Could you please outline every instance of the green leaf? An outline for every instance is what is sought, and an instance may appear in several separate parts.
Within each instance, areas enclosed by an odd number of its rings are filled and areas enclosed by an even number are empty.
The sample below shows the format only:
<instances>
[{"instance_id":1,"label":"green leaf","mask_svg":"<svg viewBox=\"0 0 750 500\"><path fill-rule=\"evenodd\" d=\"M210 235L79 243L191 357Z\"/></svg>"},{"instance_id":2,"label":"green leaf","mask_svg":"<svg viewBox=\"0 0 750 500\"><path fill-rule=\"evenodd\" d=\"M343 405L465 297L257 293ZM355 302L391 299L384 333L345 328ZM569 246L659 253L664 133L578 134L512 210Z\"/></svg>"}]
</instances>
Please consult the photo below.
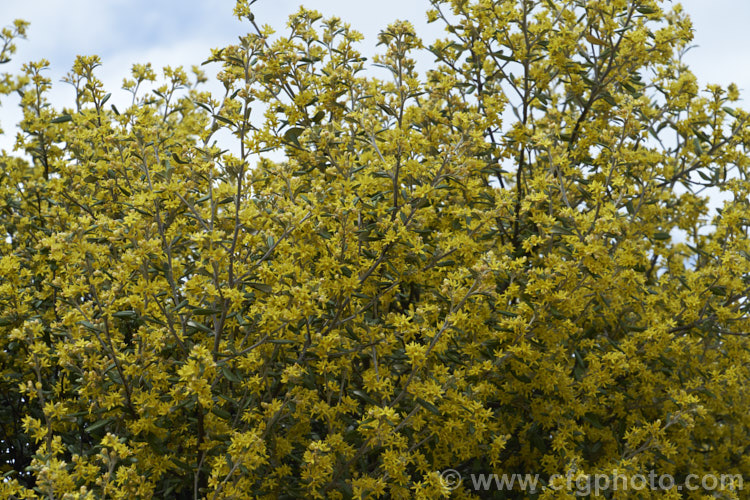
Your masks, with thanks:
<instances>
[{"instance_id":1,"label":"green leaf","mask_svg":"<svg viewBox=\"0 0 750 500\"><path fill-rule=\"evenodd\" d=\"M555 225L550 228L549 232L552 234L563 235L574 235L573 231L569 230L569 229L559 225Z\"/></svg>"},{"instance_id":2,"label":"green leaf","mask_svg":"<svg viewBox=\"0 0 750 500\"><path fill-rule=\"evenodd\" d=\"M115 419L111 417L105 419L99 420L87 426L83 429L88 433L90 433L105 426L109 424L115 420Z\"/></svg>"},{"instance_id":3,"label":"green leaf","mask_svg":"<svg viewBox=\"0 0 750 500\"><path fill-rule=\"evenodd\" d=\"M601 423L598 415L591 412L587 412L582 418L585 421L594 427L598 429L602 429L606 427Z\"/></svg>"},{"instance_id":4,"label":"green leaf","mask_svg":"<svg viewBox=\"0 0 750 500\"><path fill-rule=\"evenodd\" d=\"M173 463L182 469L188 471L192 471L192 467L187 463L175 457L172 457L171 460Z\"/></svg>"},{"instance_id":5,"label":"green leaf","mask_svg":"<svg viewBox=\"0 0 750 500\"><path fill-rule=\"evenodd\" d=\"M223 419L228 420L232 418L232 415L227 411L221 408L217 405L214 405L211 410L212 412L213 413Z\"/></svg>"},{"instance_id":6,"label":"green leaf","mask_svg":"<svg viewBox=\"0 0 750 500\"><path fill-rule=\"evenodd\" d=\"M304 130L299 127L294 127L287 130L284 134L283 138L286 142L295 144L296 146L300 146L298 138Z\"/></svg>"},{"instance_id":7,"label":"green leaf","mask_svg":"<svg viewBox=\"0 0 750 500\"><path fill-rule=\"evenodd\" d=\"M220 309L209 308L195 307L191 307L191 312L196 315L210 315L222 313Z\"/></svg>"},{"instance_id":8,"label":"green leaf","mask_svg":"<svg viewBox=\"0 0 750 500\"><path fill-rule=\"evenodd\" d=\"M175 312L183 308L189 304L188 299L185 299L178 304L172 309L172 312Z\"/></svg>"},{"instance_id":9,"label":"green leaf","mask_svg":"<svg viewBox=\"0 0 750 500\"><path fill-rule=\"evenodd\" d=\"M519 381L525 383L529 383L531 382L531 378L526 375L518 374L516 374L513 370L509 370L509 373L515 378Z\"/></svg>"},{"instance_id":10,"label":"green leaf","mask_svg":"<svg viewBox=\"0 0 750 500\"><path fill-rule=\"evenodd\" d=\"M112 314L113 317L125 319L136 319L138 316L137 312L132 310L125 310L123 311L119 311Z\"/></svg>"},{"instance_id":11,"label":"green leaf","mask_svg":"<svg viewBox=\"0 0 750 500\"><path fill-rule=\"evenodd\" d=\"M79 324L90 330L97 332L101 332L101 328L88 321L84 320L79 322Z\"/></svg>"},{"instance_id":12,"label":"green leaf","mask_svg":"<svg viewBox=\"0 0 750 500\"><path fill-rule=\"evenodd\" d=\"M191 320L187 322L187 326L191 327L204 332L207 333L214 333L213 330L212 330L205 325L201 323L199 323Z\"/></svg>"},{"instance_id":13,"label":"green leaf","mask_svg":"<svg viewBox=\"0 0 750 500\"><path fill-rule=\"evenodd\" d=\"M247 285L257 290L261 291L265 293L271 293L273 289L272 286L267 284L254 282L248 282Z\"/></svg>"},{"instance_id":14,"label":"green leaf","mask_svg":"<svg viewBox=\"0 0 750 500\"><path fill-rule=\"evenodd\" d=\"M223 116L217 114L213 114L214 118L218 121L227 124L231 126L236 127L235 123L231 120Z\"/></svg>"},{"instance_id":15,"label":"green leaf","mask_svg":"<svg viewBox=\"0 0 750 500\"><path fill-rule=\"evenodd\" d=\"M377 405L378 403L372 398L363 391L361 390L356 389L351 391L352 395L353 394L360 399L368 403L373 405Z\"/></svg>"},{"instance_id":16,"label":"green leaf","mask_svg":"<svg viewBox=\"0 0 750 500\"><path fill-rule=\"evenodd\" d=\"M172 158L179 164L189 164L189 162L181 159L176 153L172 153Z\"/></svg>"},{"instance_id":17,"label":"green leaf","mask_svg":"<svg viewBox=\"0 0 750 500\"><path fill-rule=\"evenodd\" d=\"M12 324L18 321L14 318L10 316L5 316L7 317L0 317L0 326L7 326Z\"/></svg>"},{"instance_id":18,"label":"green leaf","mask_svg":"<svg viewBox=\"0 0 750 500\"><path fill-rule=\"evenodd\" d=\"M432 413L436 415L441 415L439 408L421 398L417 397L416 400L417 403Z\"/></svg>"},{"instance_id":19,"label":"green leaf","mask_svg":"<svg viewBox=\"0 0 750 500\"><path fill-rule=\"evenodd\" d=\"M241 382L241 380L230 368L225 365L222 365L220 369L225 378L227 378L229 381L237 383Z\"/></svg>"},{"instance_id":20,"label":"green leaf","mask_svg":"<svg viewBox=\"0 0 750 500\"><path fill-rule=\"evenodd\" d=\"M52 119L50 123L55 123L53 124L67 122L72 120L72 119L71 115L67 114L59 116L53 119Z\"/></svg>"},{"instance_id":21,"label":"green leaf","mask_svg":"<svg viewBox=\"0 0 750 500\"><path fill-rule=\"evenodd\" d=\"M693 140L694 151L697 156L699 156L703 154L703 149L701 145L701 141L698 137L694 137Z\"/></svg>"}]
</instances>

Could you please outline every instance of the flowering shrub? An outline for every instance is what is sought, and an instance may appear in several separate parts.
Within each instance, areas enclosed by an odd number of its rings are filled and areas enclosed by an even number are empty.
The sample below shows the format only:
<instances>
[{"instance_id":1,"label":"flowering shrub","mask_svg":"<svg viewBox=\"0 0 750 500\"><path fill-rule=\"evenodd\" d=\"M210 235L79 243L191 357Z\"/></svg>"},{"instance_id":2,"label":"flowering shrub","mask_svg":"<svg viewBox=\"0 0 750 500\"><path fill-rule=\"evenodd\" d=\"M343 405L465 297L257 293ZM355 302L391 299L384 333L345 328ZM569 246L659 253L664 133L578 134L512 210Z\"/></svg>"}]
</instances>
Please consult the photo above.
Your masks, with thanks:
<instances>
[{"instance_id":1,"label":"flowering shrub","mask_svg":"<svg viewBox=\"0 0 750 500\"><path fill-rule=\"evenodd\" d=\"M202 69L165 68L160 79L150 65L134 65L124 84L133 105L118 110L96 75L98 56L79 57L65 81L76 88L76 102L57 110L46 99L51 85L42 60L0 80L0 91L20 93L23 110L15 153L0 155L0 474L0 498L480 498L467 484L450 491L438 471L560 474L639 473L653 469L670 474L750 473L748 311L749 114L735 107L737 88L701 87L679 58L691 39L691 23L680 7L649 0L433 0L428 19L446 24L447 38L429 46L436 63L426 75L416 74L414 57L425 46L408 22L396 22L379 34L383 52L372 59L392 75L390 80L366 76L366 60L355 48L362 36L339 19L300 8L282 37L257 24L245 0L234 9L252 31L237 44L210 52L225 94L204 91ZM2 33L5 60L26 26L18 21ZM548 486L537 498L563 498Z\"/></svg>"}]
</instances>

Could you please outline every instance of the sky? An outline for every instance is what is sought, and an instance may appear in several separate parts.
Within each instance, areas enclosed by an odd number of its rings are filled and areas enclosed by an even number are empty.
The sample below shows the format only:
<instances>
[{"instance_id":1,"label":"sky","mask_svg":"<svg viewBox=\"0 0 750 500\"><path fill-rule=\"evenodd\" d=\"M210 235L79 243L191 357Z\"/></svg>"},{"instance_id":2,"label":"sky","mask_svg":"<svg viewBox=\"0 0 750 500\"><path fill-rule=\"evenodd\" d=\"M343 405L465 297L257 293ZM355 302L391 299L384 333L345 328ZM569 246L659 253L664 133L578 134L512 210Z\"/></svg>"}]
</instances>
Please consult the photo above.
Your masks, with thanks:
<instances>
[{"instance_id":1,"label":"sky","mask_svg":"<svg viewBox=\"0 0 750 500\"><path fill-rule=\"evenodd\" d=\"M129 94L119 88L133 63L151 62L158 71L165 64L190 66L205 61L210 49L236 42L238 35L246 33L250 27L232 17L233 0L0 0L0 25L6 25L18 17L31 22L27 40L18 42L18 50L13 61L0 67L0 71L16 71L23 62L45 58L52 62L48 74L53 81L52 102L58 107L72 104L73 88L60 82L72 65L76 55L100 55L103 64L98 73L107 90L113 92L111 103L126 103ZM694 21L696 47L687 52L686 59L701 83L737 84L750 95L750 55L746 52L750 42L750 31L746 29L750 18L750 0L683 0L683 5ZM425 14L429 4L428 0L305 0L305 7L318 10L326 16L337 15L366 36L360 52L369 57L374 54L377 32L398 18L412 21L425 42L444 36L439 22L427 26ZM257 21L282 31L288 15L298 9L301 0L260 0L252 7ZM5 97L0 108L0 123L7 133L0 137L0 148L11 149L14 127L20 118L16 100ZM219 68L211 65L203 67L210 76ZM427 58L420 66L430 65Z\"/></svg>"}]
</instances>

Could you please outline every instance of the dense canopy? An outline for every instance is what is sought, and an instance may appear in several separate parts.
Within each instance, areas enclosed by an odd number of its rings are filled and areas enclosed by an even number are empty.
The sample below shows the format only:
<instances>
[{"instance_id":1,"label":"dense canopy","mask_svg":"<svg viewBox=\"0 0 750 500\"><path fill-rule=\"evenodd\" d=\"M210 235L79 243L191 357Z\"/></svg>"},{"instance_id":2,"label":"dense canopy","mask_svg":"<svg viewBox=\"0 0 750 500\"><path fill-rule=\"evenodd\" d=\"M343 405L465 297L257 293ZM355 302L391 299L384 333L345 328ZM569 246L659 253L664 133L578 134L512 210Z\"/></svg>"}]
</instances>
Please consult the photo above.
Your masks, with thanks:
<instances>
[{"instance_id":1,"label":"dense canopy","mask_svg":"<svg viewBox=\"0 0 750 500\"><path fill-rule=\"evenodd\" d=\"M249 0L239 0L235 12L250 30L234 45L211 51L205 66L165 68L160 75L148 64L135 64L123 84L133 103L118 109L97 77L98 56L80 56L65 81L76 88L76 101L52 107L45 61L25 63L22 74L0 76L0 92L20 94L24 117L17 127L16 151L0 154L0 475L0 497L63 499L126 498L488 498L467 480L454 489L439 472L540 474L538 492L505 491L502 498L575 498L553 474L668 473L679 481L688 474L750 474L749 251L750 127L736 87L702 86L680 59L692 37L690 20L677 4L647 0L431 0L427 17L446 26L446 39L423 42L409 22L397 21L380 32L380 53L368 59L356 50L362 36L339 19L301 8L278 34L253 17ZM642 498L741 497L728 486L721 491L641 491ZM2 32L4 62L27 25L19 20ZM204 91L207 75L215 72L224 94ZM424 76L414 69L426 48L433 65ZM387 70L390 78L375 78L367 70L372 62Z\"/></svg>"}]
</instances>

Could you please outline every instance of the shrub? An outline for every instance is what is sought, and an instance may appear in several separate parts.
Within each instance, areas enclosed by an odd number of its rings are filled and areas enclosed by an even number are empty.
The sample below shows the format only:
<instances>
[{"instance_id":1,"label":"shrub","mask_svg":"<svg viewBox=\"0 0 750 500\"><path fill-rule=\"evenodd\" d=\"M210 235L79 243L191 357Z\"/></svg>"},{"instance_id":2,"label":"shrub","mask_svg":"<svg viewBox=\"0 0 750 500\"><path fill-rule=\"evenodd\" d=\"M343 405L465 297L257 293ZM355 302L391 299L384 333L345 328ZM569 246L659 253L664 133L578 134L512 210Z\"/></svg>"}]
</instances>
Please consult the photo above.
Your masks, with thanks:
<instances>
[{"instance_id":1,"label":"shrub","mask_svg":"<svg viewBox=\"0 0 750 500\"><path fill-rule=\"evenodd\" d=\"M378 36L384 51L372 60L392 73L392 81L373 78L356 46L362 36L337 18L301 8L281 38L256 23L246 0L234 9L252 30L236 44L210 53L226 92L221 97L202 90L203 72L166 67L154 93L142 90L158 78L150 65L135 65L123 87L134 96L128 109L116 109L96 75L97 56L79 57L66 80L76 88L75 104L58 110L49 105L45 61L24 65L23 75L2 80L3 92L19 91L24 114L14 155L2 153L0 176L0 374L0 497L22 498L480 498L467 482L452 491L439 471L558 474L644 473L652 468L670 474L748 473L748 319L748 113L734 107L738 89L700 86L679 58L692 38L686 13L653 1L433 0L428 19L445 23L448 37L429 46L436 63L425 76L417 75L414 57L424 45L408 22L395 22ZM6 59L25 24L3 31ZM559 483L545 481L537 498L560 498Z\"/></svg>"}]
</instances>

